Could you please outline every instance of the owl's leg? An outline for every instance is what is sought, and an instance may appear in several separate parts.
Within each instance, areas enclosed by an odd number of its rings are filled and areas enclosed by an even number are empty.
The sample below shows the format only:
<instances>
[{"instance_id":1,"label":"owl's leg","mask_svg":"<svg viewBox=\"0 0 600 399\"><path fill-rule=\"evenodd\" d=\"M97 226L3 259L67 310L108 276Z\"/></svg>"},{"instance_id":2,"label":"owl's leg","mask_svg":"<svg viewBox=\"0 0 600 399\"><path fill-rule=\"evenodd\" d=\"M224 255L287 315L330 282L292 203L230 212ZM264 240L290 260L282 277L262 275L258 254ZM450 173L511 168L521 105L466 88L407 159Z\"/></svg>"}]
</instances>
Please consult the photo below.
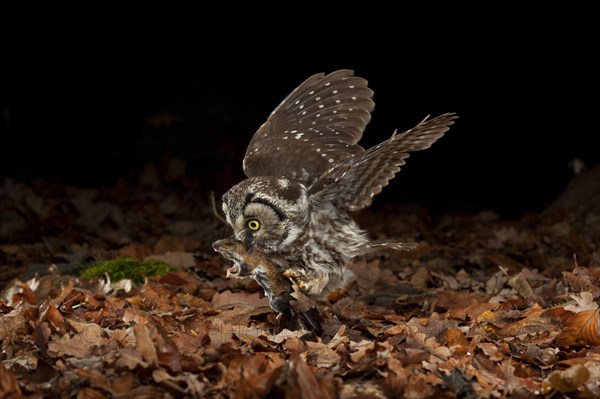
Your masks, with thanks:
<instances>
[{"instance_id":1,"label":"owl's leg","mask_svg":"<svg viewBox=\"0 0 600 399\"><path fill-rule=\"evenodd\" d=\"M287 278L288 278L294 283L302 290L304 290L306 286L305 281L306 277L305 273L297 269L288 269L284 271L283 275Z\"/></svg>"},{"instance_id":2,"label":"owl's leg","mask_svg":"<svg viewBox=\"0 0 600 399\"><path fill-rule=\"evenodd\" d=\"M286 277L293 281L304 294L311 295L320 295L329 281L329 274L313 270L309 271L294 269L288 269L282 274Z\"/></svg>"}]
</instances>

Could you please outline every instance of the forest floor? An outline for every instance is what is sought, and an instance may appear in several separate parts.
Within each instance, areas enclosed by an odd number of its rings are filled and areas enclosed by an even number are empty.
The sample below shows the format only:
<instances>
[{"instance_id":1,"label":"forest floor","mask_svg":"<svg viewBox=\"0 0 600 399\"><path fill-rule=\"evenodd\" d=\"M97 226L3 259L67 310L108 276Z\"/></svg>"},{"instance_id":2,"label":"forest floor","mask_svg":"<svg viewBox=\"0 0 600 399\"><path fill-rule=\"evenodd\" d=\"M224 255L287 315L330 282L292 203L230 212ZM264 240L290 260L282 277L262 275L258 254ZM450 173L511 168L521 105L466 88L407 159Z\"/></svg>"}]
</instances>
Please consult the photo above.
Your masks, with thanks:
<instances>
[{"instance_id":1,"label":"forest floor","mask_svg":"<svg viewBox=\"0 0 600 399\"><path fill-rule=\"evenodd\" d=\"M165 181L152 174L138 182L121 181L107 189L65 187L40 180L31 183L7 178L0 187L0 339L2 350L0 368L0 397L76 397L80 398L183 397L247 398L276 397L297 398L402 398L557 397L600 397L600 346L598 301L600 297L600 182L598 167L577 178L559 199L542 214L526 214L517 220L504 220L491 210L474 215L431 216L423 207L384 205L357 215L357 221L375 237L404 239L421 243L419 249L406 253L387 251L357 259L351 266L356 281L319 304L322 335L282 329L255 281L226 279L227 261L212 250L210 243L230 233L213 214L207 196L196 182ZM180 270L148 279L144 283L79 278L79 272L93 261L118 258L161 259Z\"/></svg>"}]
</instances>

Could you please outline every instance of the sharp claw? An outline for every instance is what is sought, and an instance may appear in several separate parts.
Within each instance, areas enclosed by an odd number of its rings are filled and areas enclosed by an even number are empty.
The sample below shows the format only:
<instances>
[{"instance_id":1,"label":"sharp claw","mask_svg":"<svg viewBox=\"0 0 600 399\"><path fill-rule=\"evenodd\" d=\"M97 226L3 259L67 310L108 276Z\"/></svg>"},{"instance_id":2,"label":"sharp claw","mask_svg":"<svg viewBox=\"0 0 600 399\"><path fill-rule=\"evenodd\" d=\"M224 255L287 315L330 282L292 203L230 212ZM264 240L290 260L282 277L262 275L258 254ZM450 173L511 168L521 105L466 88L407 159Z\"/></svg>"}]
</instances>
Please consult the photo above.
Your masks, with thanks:
<instances>
[{"instance_id":1,"label":"sharp claw","mask_svg":"<svg viewBox=\"0 0 600 399\"><path fill-rule=\"evenodd\" d=\"M293 279L298 278L299 276L299 274L295 271L291 269L288 269L284 271L283 275L288 278Z\"/></svg>"}]
</instances>

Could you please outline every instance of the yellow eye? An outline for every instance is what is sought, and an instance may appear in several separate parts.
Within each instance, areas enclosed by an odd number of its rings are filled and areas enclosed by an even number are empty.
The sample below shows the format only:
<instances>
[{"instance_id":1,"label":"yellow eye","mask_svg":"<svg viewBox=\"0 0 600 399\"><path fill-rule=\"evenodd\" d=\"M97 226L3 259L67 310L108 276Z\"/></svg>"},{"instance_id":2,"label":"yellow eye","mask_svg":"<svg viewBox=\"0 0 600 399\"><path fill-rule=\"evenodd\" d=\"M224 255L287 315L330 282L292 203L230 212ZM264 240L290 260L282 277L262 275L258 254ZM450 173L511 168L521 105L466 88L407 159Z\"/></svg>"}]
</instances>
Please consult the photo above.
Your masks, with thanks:
<instances>
[{"instance_id":1,"label":"yellow eye","mask_svg":"<svg viewBox=\"0 0 600 399\"><path fill-rule=\"evenodd\" d=\"M255 231L259 230L260 226L260 222L258 220L254 219L251 219L247 221L247 225L249 229Z\"/></svg>"}]
</instances>

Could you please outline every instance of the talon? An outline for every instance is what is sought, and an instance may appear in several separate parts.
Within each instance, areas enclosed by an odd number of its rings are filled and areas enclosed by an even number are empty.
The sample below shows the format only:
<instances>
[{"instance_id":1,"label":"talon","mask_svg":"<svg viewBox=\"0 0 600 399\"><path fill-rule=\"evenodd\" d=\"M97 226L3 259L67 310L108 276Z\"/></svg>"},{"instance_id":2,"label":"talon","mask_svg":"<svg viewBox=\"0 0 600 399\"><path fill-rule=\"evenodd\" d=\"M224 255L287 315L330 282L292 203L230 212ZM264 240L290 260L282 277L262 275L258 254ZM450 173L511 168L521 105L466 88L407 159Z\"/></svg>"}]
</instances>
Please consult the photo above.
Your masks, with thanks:
<instances>
[{"instance_id":1,"label":"talon","mask_svg":"<svg viewBox=\"0 0 600 399\"><path fill-rule=\"evenodd\" d=\"M300 280L296 282L297 286L302 290L303 290L307 287L305 282L301 280Z\"/></svg>"},{"instance_id":2,"label":"talon","mask_svg":"<svg viewBox=\"0 0 600 399\"><path fill-rule=\"evenodd\" d=\"M300 274L296 271L292 269L288 269L284 271L283 275L288 278L293 279L291 280L298 279L300 276Z\"/></svg>"}]
</instances>

